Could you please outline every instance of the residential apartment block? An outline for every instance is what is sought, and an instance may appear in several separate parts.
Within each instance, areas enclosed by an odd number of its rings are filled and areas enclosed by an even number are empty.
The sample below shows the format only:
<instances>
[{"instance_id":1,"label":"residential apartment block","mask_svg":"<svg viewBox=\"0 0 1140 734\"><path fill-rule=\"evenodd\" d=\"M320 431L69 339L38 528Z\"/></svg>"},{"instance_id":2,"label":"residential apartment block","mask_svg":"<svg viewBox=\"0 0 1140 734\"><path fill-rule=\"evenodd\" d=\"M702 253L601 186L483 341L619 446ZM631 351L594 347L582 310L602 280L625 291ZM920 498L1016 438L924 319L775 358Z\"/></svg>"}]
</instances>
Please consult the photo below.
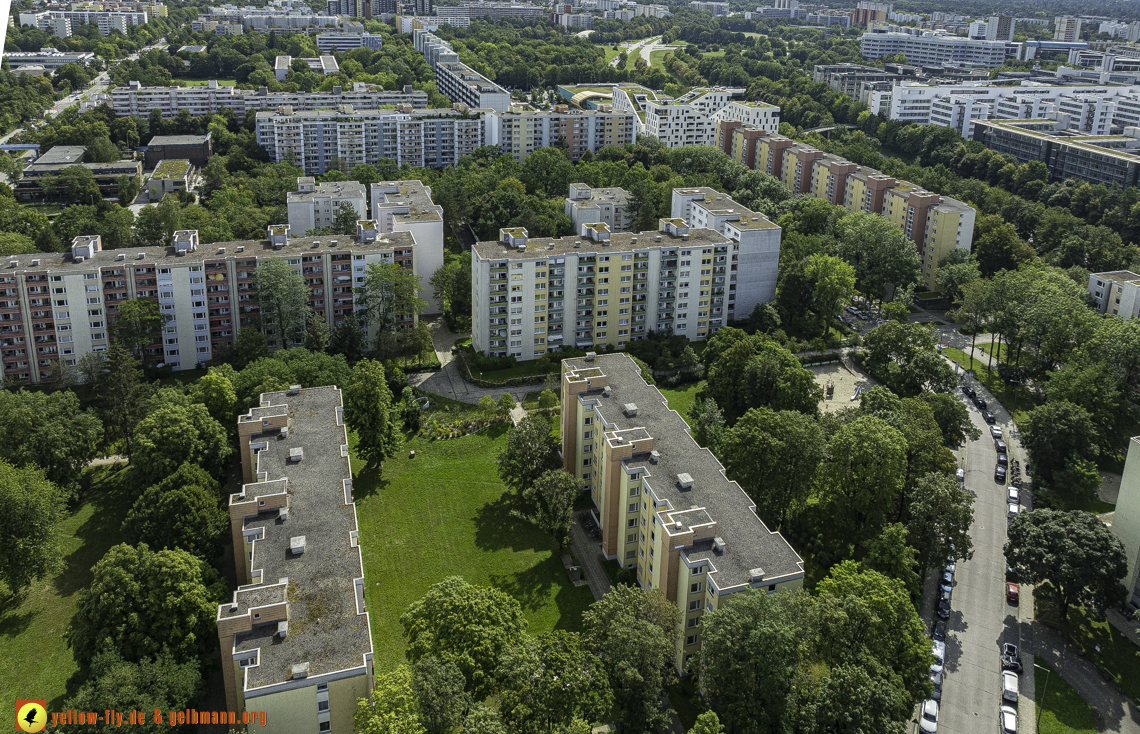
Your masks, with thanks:
<instances>
[{"instance_id":1,"label":"residential apartment block","mask_svg":"<svg viewBox=\"0 0 1140 734\"><path fill-rule=\"evenodd\" d=\"M1062 42L1076 42L1080 40L1080 34L1082 22L1081 18L1068 16L1057 16L1055 19L1055 27L1054 40Z\"/></svg>"},{"instance_id":2,"label":"residential apartment block","mask_svg":"<svg viewBox=\"0 0 1140 734\"><path fill-rule=\"evenodd\" d=\"M1140 605L1140 437L1132 437L1129 442L1126 460L1120 483L1119 495L1112 523L1112 531L1120 540L1124 546L1127 562L1127 571L1123 582L1128 594L1127 601L1135 605Z\"/></svg>"},{"instance_id":3,"label":"residential apartment block","mask_svg":"<svg viewBox=\"0 0 1140 734\"><path fill-rule=\"evenodd\" d=\"M228 504L238 584L230 602L218 606L216 623L228 710L265 712L267 732L351 734L355 729L353 717L358 699L367 698L374 684L373 648L364 590L364 579L341 390L334 386L307 388L296 386L288 390L261 394L259 404L237 419L243 470L242 491L230 495Z\"/></svg>"},{"instance_id":4,"label":"residential apartment block","mask_svg":"<svg viewBox=\"0 0 1140 734\"><path fill-rule=\"evenodd\" d=\"M439 18L487 19L494 21L509 17L522 18L535 18L546 17L549 13L549 9L543 6L526 3L494 2L479 2L477 3L466 3L454 6L435 6L435 15Z\"/></svg>"},{"instance_id":5,"label":"residential apartment block","mask_svg":"<svg viewBox=\"0 0 1140 734\"><path fill-rule=\"evenodd\" d=\"M1123 135L1087 135L1069 131L1069 121L1063 118L1058 120L1048 119L978 121L975 137L992 150L1013 156L1020 162L1035 160L1044 161L1050 172L1050 180L1057 181L1074 178L1096 183L1129 187L1140 185L1140 127L1126 126Z\"/></svg>"},{"instance_id":6,"label":"residential apartment block","mask_svg":"<svg viewBox=\"0 0 1140 734\"><path fill-rule=\"evenodd\" d=\"M48 70L53 70L67 64L77 64L81 66L86 66L94 60L95 56L93 52L80 51L76 52L62 52L52 47L43 47L37 52L3 51L3 58L9 62L11 68L15 71L22 67L41 67Z\"/></svg>"},{"instance_id":7,"label":"residential apartment block","mask_svg":"<svg viewBox=\"0 0 1140 734\"><path fill-rule=\"evenodd\" d=\"M67 20L72 30L80 24L89 24L97 26L101 35L106 36L115 30L127 36L129 27L145 25L148 21L148 14L144 11L65 10L47 10L37 13L20 13L20 25L40 28L52 28L56 36L60 35L56 30L59 26L52 26L50 21Z\"/></svg>"},{"instance_id":8,"label":"residential apartment block","mask_svg":"<svg viewBox=\"0 0 1140 734\"><path fill-rule=\"evenodd\" d=\"M571 160L578 160L586 151L595 152L606 146L623 146L635 142L637 117L629 112L612 112L572 109L564 105L555 105L552 110L537 110L526 107L515 107L505 112L489 111L483 116L486 124L485 143L498 146L520 163L538 148L563 144Z\"/></svg>"},{"instance_id":9,"label":"residential apartment block","mask_svg":"<svg viewBox=\"0 0 1140 734\"><path fill-rule=\"evenodd\" d=\"M348 33L331 31L316 35L316 44L319 51L328 54L348 51L358 48L368 48L374 50L382 49L382 38L380 34L360 33Z\"/></svg>"},{"instance_id":10,"label":"residential apartment block","mask_svg":"<svg viewBox=\"0 0 1140 734\"><path fill-rule=\"evenodd\" d=\"M796 194L807 194L843 206L849 211L882 214L896 224L915 245L922 261L921 283L931 290L940 290L937 280L938 264L956 249L970 250L976 216L974 209L957 200L926 191L909 182L897 180L874 169L861 166L780 135L769 135L762 130L741 127L732 130L731 147L725 152L742 163L777 177ZM740 319L747 313L739 309Z\"/></svg>"},{"instance_id":11,"label":"residential apartment block","mask_svg":"<svg viewBox=\"0 0 1140 734\"><path fill-rule=\"evenodd\" d=\"M45 190L43 183L54 179L66 168L78 165L90 171L103 198L117 200L119 177L138 178L142 173L142 164L134 160L122 160L110 163L94 163L84 162L87 147L56 145L46 151L37 159L23 169L20 179L12 185L17 200L30 203L49 201L66 201L68 195L57 186Z\"/></svg>"},{"instance_id":12,"label":"residential apartment block","mask_svg":"<svg viewBox=\"0 0 1140 734\"><path fill-rule=\"evenodd\" d=\"M436 301L430 281L437 270L444 264L443 208L432 201L431 189L418 180L404 180L373 183L370 187L371 218L375 221L378 235L385 235L396 232L406 232L413 236L415 243L415 255L412 268L419 278L423 289L421 296L427 301L426 313L441 313L443 304Z\"/></svg>"},{"instance_id":13,"label":"residential apartment block","mask_svg":"<svg viewBox=\"0 0 1140 734\"><path fill-rule=\"evenodd\" d=\"M621 187L605 188L594 188L582 183L572 183L569 187L569 194L565 201L565 213L571 220L575 232L581 234L583 224L605 223L612 233L630 231L632 222L626 210L630 193Z\"/></svg>"},{"instance_id":14,"label":"residential apartment block","mask_svg":"<svg viewBox=\"0 0 1140 734\"><path fill-rule=\"evenodd\" d=\"M509 110L511 105L509 92L463 63L448 61L439 63L435 66L437 89L454 102L464 104L471 108L490 109L502 112Z\"/></svg>"},{"instance_id":15,"label":"residential apartment block","mask_svg":"<svg viewBox=\"0 0 1140 734\"><path fill-rule=\"evenodd\" d=\"M72 24L69 17L55 17L47 11L35 13L20 13L20 24L47 31L60 38L69 38L72 34Z\"/></svg>"},{"instance_id":16,"label":"residential apartment block","mask_svg":"<svg viewBox=\"0 0 1140 734\"><path fill-rule=\"evenodd\" d=\"M332 227L342 204L347 204L353 208L355 220L365 219L368 215L368 194L364 185L355 181L324 182L317 184L314 177L299 177L298 182L298 191L288 193L287 200L290 229L301 236L312 230L318 230Z\"/></svg>"},{"instance_id":17,"label":"residential apartment block","mask_svg":"<svg viewBox=\"0 0 1140 734\"><path fill-rule=\"evenodd\" d=\"M339 66L334 56L328 55L323 55L319 57L305 58L298 59L306 64L310 70L328 76L339 73ZM277 55L274 62L274 71L276 80L284 83L292 67L293 57L286 55Z\"/></svg>"},{"instance_id":18,"label":"residential apartment block","mask_svg":"<svg viewBox=\"0 0 1140 734\"><path fill-rule=\"evenodd\" d=\"M870 60L878 59L886 55L904 54L909 63L922 65L933 64L959 63L991 68L1003 65L1006 57L1006 43L999 41L982 41L951 35L943 31L926 31L919 36L901 32L867 32L860 39L860 49L863 57Z\"/></svg>"},{"instance_id":19,"label":"residential apartment block","mask_svg":"<svg viewBox=\"0 0 1140 734\"><path fill-rule=\"evenodd\" d=\"M206 15L200 16L197 23L225 23L239 25L245 30L268 33L273 30L283 30L304 31L310 28L336 27L342 23L340 17L335 15L318 15L306 4L289 0L274 0L265 6L248 6L238 7L231 4L209 7Z\"/></svg>"},{"instance_id":20,"label":"residential apartment block","mask_svg":"<svg viewBox=\"0 0 1140 734\"><path fill-rule=\"evenodd\" d=\"M769 529L756 514L755 504L737 483L727 480L723 466L708 449L698 446L682 416L671 408L657 388L644 382L637 364L626 354L589 355L563 361L561 383L563 469L577 478L590 495L602 534L602 554L626 568L634 569L641 588L660 591L682 614L676 633L675 667L683 675L688 669L688 661L701 650L699 622L703 615L717 610L733 594L753 589L773 593L803 588L803 561L782 535Z\"/></svg>"},{"instance_id":21,"label":"residential apartment block","mask_svg":"<svg viewBox=\"0 0 1140 734\"><path fill-rule=\"evenodd\" d=\"M1117 316L1125 320L1137 317L1140 313L1140 275L1129 271L1115 271L1091 274L1087 290L1095 300L1098 313L1108 316Z\"/></svg>"},{"instance_id":22,"label":"residential apartment block","mask_svg":"<svg viewBox=\"0 0 1140 734\"><path fill-rule=\"evenodd\" d=\"M136 298L154 299L168 318L160 344L150 345L148 356L176 370L192 369L233 347L239 328L252 324L258 304L254 276L259 261L281 257L304 278L311 291L310 308L333 328L355 313L355 288L363 284L367 265L392 261L414 270L415 240L409 232L378 233L376 222L359 222L356 236L289 238L289 225L270 225L267 240L199 245L197 230L175 231L172 246L102 250L100 236L77 236L68 253L40 253L8 257L0 283L0 323L0 352L4 384L34 384L55 379L62 368L73 367L84 354L108 349L108 323L115 321L121 301Z\"/></svg>"},{"instance_id":23,"label":"residential apartment block","mask_svg":"<svg viewBox=\"0 0 1140 734\"><path fill-rule=\"evenodd\" d=\"M274 161L291 159L311 175L323 174L337 159L350 169L357 164L375 164L381 157L395 160L397 164L418 167L454 166L462 156L470 155L484 144L484 122L478 110L469 113L453 110L418 110L402 112L392 110L356 111L347 104L336 110L295 111L287 106L275 110L256 113L257 140Z\"/></svg>"},{"instance_id":24,"label":"residential apartment block","mask_svg":"<svg viewBox=\"0 0 1140 734\"><path fill-rule=\"evenodd\" d=\"M174 118L181 109L188 109L192 116L214 114L223 108L233 110L238 119L243 119L249 110L271 110L287 106L297 111L310 111L320 109L338 109L343 105L349 105L355 110L373 110L401 105L409 105L414 108L426 108L428 100L427 92L406 87L402 90L383 90L371 84L355 83L351 91L345 91L339 86L334 86L331 92L269 92L264 86L258 90L242 90L210 80L206 85L182 87L147 87L134 80L126 86L115 87L110 92L111 106L117 116L147 117L154 109L160 110L165 118Z\"/></svg>"},{"instance_id":25,"label":"residential apartment block","mask_svg":"<svg viewBox=\"0 0 1140 734\"><path fill-rule=\"evenodd\" d=\"M693 10L710 12L714 16L727 16L729 12L729 3L725 2L710 2L702 0L692 0L689 4L689 8Z\"/></svg>"},{"instance_id":26,"label":"residential apartment block","mask_svg":"<svg viewBox=\"0 0 1140 734\"><path fill-rule=\"evenodd\" d=\"M720 122L733 122L758 126L775 133L779 125L779 108L771 105L743 100L745 90L741 88L697 88L675 99L666 97L646 88L631 84L613 85L610 94L595 92L596 87L563 87L563 94L571 93L576 104L596 105L598 98L609 98L613 111L632 113L637 117L638 133L655 136L669 147L679 147L687 145L718 145L717 129Z\"/></svg>"},{"instance_id":27,"label":"residential apartment block","mask_svg":"<svg viewBox=\"0 0 1140 734\"><path fill-rule=\"evenodd\" d=\"M568 344L580 350L644 339L650 331L679 334L695 340L705 338L734 318L747 316L755 304L773 298L781 229L759 215L742 216L747 210L711 189L690 189L674 195L674 212L687 209L694 219L703 218L705 225L691 228L680 215L661 221L660 230L637 233L612 232L606 223L582 223L580 236L530 239L524 228L501 229L500 240L477 243L472 250L473 343L476 350L491 356L512 355L521 360L533 359ZM707 201L707 192L724 198L720 201Z\"/></svg>"}]
</instances>

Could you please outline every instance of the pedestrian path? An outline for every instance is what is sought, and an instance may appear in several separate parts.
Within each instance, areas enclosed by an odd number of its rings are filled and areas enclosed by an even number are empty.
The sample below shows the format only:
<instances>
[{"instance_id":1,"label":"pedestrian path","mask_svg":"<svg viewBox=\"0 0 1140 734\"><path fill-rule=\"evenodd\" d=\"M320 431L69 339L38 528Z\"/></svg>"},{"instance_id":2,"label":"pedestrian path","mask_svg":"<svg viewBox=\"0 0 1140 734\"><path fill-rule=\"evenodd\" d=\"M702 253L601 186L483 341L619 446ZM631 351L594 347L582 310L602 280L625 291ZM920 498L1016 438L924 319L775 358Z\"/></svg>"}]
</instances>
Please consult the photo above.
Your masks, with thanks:
<instances>
[{"instance_id":1,"label":"pedestrian path","mask_svg":"<svg viewBox=\"0 0 1140 734\"><path fill-rule=\"evenodd\" d=\"M602 562L601 550L598 541L591 537L579 523L576 517L571 527L571 547L574 555L581 567L595 600L600 600L611 587L610 581Z\"/></svg>"}]
</instances>

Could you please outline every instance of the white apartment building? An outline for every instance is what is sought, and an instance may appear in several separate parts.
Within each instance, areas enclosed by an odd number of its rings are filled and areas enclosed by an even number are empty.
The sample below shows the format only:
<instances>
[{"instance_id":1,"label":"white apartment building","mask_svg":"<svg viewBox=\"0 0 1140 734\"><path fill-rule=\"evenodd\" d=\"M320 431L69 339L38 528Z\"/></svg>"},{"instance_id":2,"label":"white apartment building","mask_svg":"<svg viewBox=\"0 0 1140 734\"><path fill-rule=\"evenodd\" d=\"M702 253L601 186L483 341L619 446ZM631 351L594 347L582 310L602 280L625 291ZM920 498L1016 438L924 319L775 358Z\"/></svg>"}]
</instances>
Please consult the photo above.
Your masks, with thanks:
<instances>
[{"instance_id":1,"label":"white apartment building","mask_svg":"<svg viewBox=\"0 0 1140 734\"><path fill-rule=\"evenodd\" d=\"M1055 26L1054 41L1075 42L1080 40L1080 34L1082 22L1081 18L1068 16L1057 16L1055 19Z\"/></svg>"},{"instance_id":2,"label":"white apartment building","mask_svg":"<svg viewBox=\"0 0 1140 734\"><path fill-rule=\"evenodd\" d=\"M571 219L575 233L581 234L583 226L587 224L604 223L609 227L611 232L621 232L630 231L632 223L627 213L626 209L630 193L621 187L603 188L594 188L582 183L571 183L569 189L569 196L565 199L564 212Z\"/></svg>"},{"instance_id":3,"label":"white apartment building","mask_svg":"<svg viewBox=\"0 0 1140 734\"><path fill-rule=\"evenodd\" d=\"M549 10L544 6L525 3L495 2L480 2L476 3L467 3L455 6L435 6L435 15L441 19L446 18L480 19L487 18L494 21L509 17L536 18L548 16Z\"/></svg>"},{"instance_id":4,"label":"white apartment building","mask_svg":"<svg viewBox=\"0 0 1140 734\"><path fill-rule=\"evenodd\" d=\"M743 98L745 90L741 88L697 88L675 99L659 98L655 95L637 95L636 88L614 87L614 110L631 106L643 110L644 120L641 132L656 137L671 148L689 145L715 145L717 125L722 120L716 114L733 102ZM754 118L777 131L779 108L744 104L739 104L722 119ZM625 100L619 106L619 96L624 96ZM637 96L637 100L630 99L630 94Z\"/></svg>"},{"instance_id":5,"label":"white apartment building","mask_svg":"<svg viewBox=\"0 0 1140 734\"><path fill-rule=\"evenodd\" d=\"M734 100L729 102L711 115L715 127L720 121L737 121L747 125L751 125L761 127L770 134L774 134L778 132L780 120L780 107L764 103Z\"/></svg>"},{"instance_id":6,"label":"white apartment building","mask_svg":"<svg viewBox=\"0 0 1140 734\"><path fill-rule=\"evenodd\" d=\"M729 3L725 2L711 2L700 0L692 0L689 4L690 9L700 11L708 11L714 16L727 16L729 13Z\"/></svg>"},{"instance_id":7,"label":"white apartment building","mask_svg":"<svg viewBox=\"0 0 1140 734\"><path fill-rule=\"evenodd\" d=\"M1087 289L1096 302L1096 310L1101 314L1119 317L1126 320L1136 318L1140 313L1140 274L1129 271L1114 271L1091 274Z\"/></svg>"},{"instance_id":8,"label":"white apartment building","mask_svg":"<svg viewBox=\"0 0 1140 734\"><path fill-rule=\"evenodd\" d=\"M438 62L435 67L437 87L439 91L454 102L464 104L471 108L488 109L505 112L511 108L510 94L503 88L459 61Z\"/></svg>"},{"instance_id":9,"label":"white apartment building","mask_svg":"<svg viewBox=\"0 0 1140 734\"><path fill-rule=\"evenodd\" d=\"M48 10L37 13L20 13L20 24L40 28L42 19L67 19L72 27L82 23L96 25L103 36L109 35L111 31L117 31L126 35L130 26L139 26L144 25L149 21L147 12L88 10Z\"/></svg>"},{"instance_id":10,"label":"white apartment building","mask_svg":"<svg viewBox=\"0 0 1140 734\"><path fill-rule=\"evenodd\" d=\"M363 184L353 181L324 182L317 184L314 177L298 177L298 191L288 193L287 199L290 230L300 235L305 235L310 231L333 227L340 206L346 203L353 207L357 220L364 220L368 215L368 194Z\"/></svg>"},{"instance_id":11,"label":"white apartment building","mask_svg":"<svg viewBox=\"0 0 1140 734\"><path fill-rule=\"evenodd\" d=\"M37 52L3 52L3 56L9 63L12 69L27 66L39 66L49 70L54 70L64 65L73 63L82 66L88 65L95 57L94 52L63 52L51 47L43 47Z\"/></svg>"},{"instance_id":12,"label":"white apartment building","mask_svg":"<svg viewBox=\"0 0 1140 734\"><path fill-rule=\"evenodd\" d=\"M334 56L328 55L312 58L300 58L299 60L305 62L309 69L327 76L339 73L339 66ZM275 57L274 70L277 81L281 82L285 81L294 59L287 55L279 55Z\"/></svg>"},{"instance_id":13,"label":"white apartment building","mask_svg":"<svg viewBox=\"0 0 1140 734\"><path fill-rule=\"evenodd\" d=\"M443 304L436 302L430 282L431 278L444 262L443 208L432 201L431 189L418 180L405 180L373 183L370 187L371 203L371 217L376 222L378 234L385 235L395 232L406 232L412 235L415 241L415 255L413 268L424 290L421 295L428 303L425 313L441 313Z\"/></svg>"},{"instance_id":14,"label":"white apartment building","mask_svg":"<svg viewBox=\"0 0 1140 734\"><path fill-rule=\"evenodd\" d=\"M429 66L434 70L440 61L459 63L459 57L449 43L439 38L431 31L424 29L416 29L412 31L414 49L423 55Z\"/></svg>"},{"instance_id":15,"label":"white apartment building","mask_svg":"<svg viewBox=\"0 0 1140 734\"><path fill-rule=\"evenodd\" d=\"M20 13L20 24L51 32L55 36L61 38L69 38L72 34L71 18L54 16L48 11L33 13Z\"/></svg>"},{"instance_id":16,"label":"white apartment building","mask_svg":"<svg viewBox=\"0 0 1140 734\"><path fill-rule=\"evenodd\" d=\"M382 39L380 34L360 33L350 33L330 31L316 35L316 44L319 51L325 54L348 51L358 48L369 48L375 50L382 48Z\"/></svg>"},{"instance_id":17,"label":"white apartment building","mask_svg":"<svg viewBox=\"0 0 1140 734\"><path fill-rule=\"evenodd\" d=\"M452 110L424 110L401 112L391 110L355 111L347 105L338 110L295 111L286 106L277 110L257 112L256 117L257 139L274 161L291 159L308 173L314 175L324 173L333 163L341 162L349 168L362 163L375 164L381 157L395 160L397 164L421 167L442 167L456 164L460 157L471 154L484 144L484 123L478 110L468 114Z\"/></svg>"},{"instance_id":18,"label":"white apartment building","mask_svg":"<svg viewBox=\"0 0 1140 734\"><path fill-rule=\"evenodd\" d=\"M269 92L263 87L258 90L245 90L220 84L215 80L209 80L206 85L179 87L146 87L135 81L113 88L109 95L112 108L117 116L147 117L154 109L160 110L165 118L174 118L181 109L188 109L193 116L213 114L224 108L232 110L238 119L243 119L249 110L272 110L287 106L296 111L309 111L321 109L338 109L346 105L355 110L374 110L406 104L414 108L426 108L428 100L427 92L406 87L402 90L383 90L374 85L356 82L351 91L343 91L341 87L335 85L331 92Z\"/></svg>"},{"instance_id":19,"label":"white apartment building","mask_svg":"<svg viewBox=\"0 0 1140 734\"><path fill-rule=\"evenodd\" d=\"M611 112L572 109L564 105L557 105L551 110L539 110L517 107L505 112L487 111L484 116L486 144L500 147L503 152L521 163L536 149L563 143L571 160L578 160L586 151L597 152L600 148L611 145L622 146L633 143L636 138L637 117L629 112Z\"/></svg>"},{"instance_id":20,"label":"white apartment building","mask_svg":"<svg viewBox=\"0 0 1140 734\"><path fill-rule=\"evenodd\" d=\"M372 223L364 222L354 237L288 238L288 225L270 225L267 240L199 244L197 230L174 232L173 247L128 248L103 251L100 236L78 236L67 253L39 253L9 257L0 281L0 326L0 354L4 386L52 381L60 368L74 367L85 353L105 351L110 346L108 324L114 321L121 301L137 298L155 300L168 319L160 341L146 349L151 359L178 370L197 368L217 353L231 348L241 327L250 325L256 316L257 300L254 276L258 263L273 258L284 258L311 288L310 308L334 327L355 313L354 285L362 284L368 263L397 262L413 268L415 238L410 233L396 232L379 237Z\"/></svg>"},{"instance_id":21,"label":"white apartment building","mask_svg":"<svg viewBox=\"0 0 1140 734\"><path fill-rule=\"evenodd\" d=\"M953 128L968 138L972 133L974 120L986 120L992 118L992 105L971 96L954 95L945 97L937 97L930 101L928 124Z\"/></svg>"},{"instance_id":22,"label":"white apartment building","mask_svg":"<svg viewBox=\"0 0 1140 734\"><path fill-rule=\"evenodd\" d=\"M727 280L733 245L725 236L708 229L690 229L682 220L661 220L661 230L636 233L611 233L605 224L585 225L584 236L530 239L525 228L502 229L498 241L479 242L472 249L473 348L490 356L512 355L521 360L534 359L567 344L579 349L595 349L610 344L623 348L631 340L644 339L649 331L673 332L694 339L705 338L726 323L725 283L713 286L712 279Z\"/></svg>"},{"instance_id":23,"label":"white apartment building","mask_svg":"<svg viewBox=\"0 0 1140 734\"><path fill-rule=\"evenodd\" d=\"M1006 57L1006 43L999 41L982 41L950 35L943 31L924 31L921 36L900 32L878 32L866 33L861 37L860 46L862 57L873 60L889 54L903 53L911 65L939 65L949 63L960 63L992 68L1003 65Z\"/></svg>"},{"instance_id":24,"label":"white apartment building","mask_svg":"<svg viewBox=\"0 0 1140 734\"><path fill-rule=\"evenodd\" d=\"M782 229L763 215L746 208L727 195L708 187L694 187L672 190L671 216L675 219L682 219L695 228L709 228L728 238L732 243L732 264L728 274L728 299L722 302L728 318L743 319L750 315L755 306L771 301L775 298ZM716 300L718 288L726 282L723 271L716 271L718 260L714 265L712 285L714 313L718 313ZM702 267L701 276L707 275ZM703 288L700 295L707 295Z\"/></svg>"}]
</instances>

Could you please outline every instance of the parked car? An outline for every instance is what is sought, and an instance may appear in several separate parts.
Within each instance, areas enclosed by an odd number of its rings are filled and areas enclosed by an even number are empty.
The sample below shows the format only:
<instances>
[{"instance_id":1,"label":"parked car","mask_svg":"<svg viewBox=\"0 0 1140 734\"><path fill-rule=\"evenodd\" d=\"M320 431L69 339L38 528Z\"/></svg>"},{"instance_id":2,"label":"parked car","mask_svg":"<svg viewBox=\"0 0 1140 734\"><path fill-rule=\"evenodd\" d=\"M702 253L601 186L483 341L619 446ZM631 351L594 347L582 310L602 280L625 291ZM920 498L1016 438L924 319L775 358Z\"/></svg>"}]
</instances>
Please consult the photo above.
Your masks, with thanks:
<instances>
[{"instance_id":1,"label":"parked car","mask_svg":"<svg viewBox=\"0 0 1140 734\"><path fill-rule=\"evenodd\" d=\"M985 399L979 396L974 398L975 405L981 410L985 411L987 407L987 403Z\"/></svg>"},{"instance_id":2,"label":"parked car","mask_svg":"<svg viewBox=\"0 0 1140 734\"><path fill-rule=\"evenodd\" d=\"M1011 707L1007 705L1003 705L1000 709L1000 729L1002 734L1017 734L1017 715L1015 710Z\"/></svg>"},{"instance_id":3,"label":"parked car","mask_svg":"<svg viewBox=\"0 0 1140 734\"><path fill-rule=\"evenodd\" d=\"M1019 601L1019 587L1017 583L1007 582L1006 585L1006 600L1016 605Z\"/></svg>"},{"instance_id":4,"label":"parked car","mask_svg":"<svg viewBox=\"0 0 1140 734\"><path fill-rule=\"evenodd\" d=\"M1006 477L1007 472L1006 467L999 464L995 469L995 480L999 482L1004 484Z\"/></svg>"},{"instance_id":5,"label":"parked car","mask_svg":"<svg viewBox=\"0 0 1140 734\"><path fill-rule=\"evenodd\" d=\"M939 600L936 609L936 613L939 618L946 621L950 615L950 605L948 601L944 600Z\"/></svg>"},{"instance_id":6,"label":"parked car","mask_svg":"<svg viewBox=\"0 0 1140 734\"><path fill-rule=\"evenodd\" d=\"M1005 671L1002 676L1003 680L1002 697L1003 700L1016 704L1018 700L1019 690L1019 684L1018 675L1010 671Z\"/></svg>"},{"instance_id":7,"label":"parked car","mask_svg":"<svg viewBox=\"0 0 1140 734\"><path fill-rule=\"evenodd\" d=\"M956 477L962 485L964 484L965 474L964 469L960 468L956 470Z\"/></svg>"},{"instance_id":8,"label":"parked car","mask_svg":"<svg viewBox=\"0 0 1140 734\"><path fill-rule=\"evenodd\" d=\"M1019 650L1016 644L1010 643L1002 643L1001 654L1004 656L1009 656L1019 660Z\"/></svg>"},{"instance_id":9,"label":"parked car","mask_svg":"<svg viewBox=\"0 0 1140 734\"><path fill-rule=\"evenodd\" d=\"M1008 489L1008 502L1011 504L1019 503L1019 489L1011 485Z\"/></svg>"},{"instance_id":10,"label":"parked car","mask_svg":"<svg viewBox=\"0 0 1140 734\"><path fill-rule=\"evenodd\" d=\"M986 411L983 415L985 421L990 424L994 424L996 421L995 415L991 412Z\"/></svg>"},{"instance_id":11,"label":"parked car","mask_svg":"<svg viewBox=\"0 0 1140 734\"><path fill-rule=\"evenodd\" d=\"M948 587L941 587L940 585L939 596L940 600L945 601L948 605L952 599L952 588Z\"/></svg>"},{"instance_id":12,"label":"parked car","mask_svg":"<svg viewBox=\"0 0 1140 734\"><path fill-rule=\"evenodd\" d=\"M995 447L998 453L1008 453L1006 443L1000 439L995 441Z\"/></svg>"},{"instance_id":13,"label":"parked car","mask_svg":"<svg viewBox=\"0 0 1140 734\"><path fill-rule=\"evenodd\" d=\"M1023 668L1021 661L1017 658L1008 656L1002 656L1002 669L1018 673L1022 672Z\"/></svg>"},{"instance_id":14,"label":"parked car","mask_svg":"<svg viewBox=\"0 0 1140 734\"><path fill-rule=\"evenodd\" d=\"M1008 466L1008 458L1006 453L999 453L997 457L997 462L999 465Z\"/></svg>"},{"instance_id":15,"label":"parked car","mask_svg":"<svg viewBox=\"0 0 1140 734\"><path fill-rule=\"evenodd\" d=\"M920 730L926 734L934 734L937 730L937 725L939 710L939 706L938 702L928 698L924 703L922 709L922 714L920 720Z\"/></svg>"},{"instance_id":16,"label":"parked car","mask_svg":"<svg viewBox=\"0 0 1140 734\"><path fill-rule=\"evenodd\" d=\"M951 574L955 573L956 569L956 565L954 557L947 557L944 567L944 570L950 572Z\"/></svg>"},{"instance_id":17,"label":"parked car","mask_svg":"<svg viewBox=\"0 0 1140 734\"><path fill-rule=\"evenodd\" d=\"M945 642L939 641L932 641L932 653L935 658L937 667L941 669L945 662L945 653L946 647ZM934 666L930 667L933 671Z\"/></svg>"},{"instance_id":18,"label":"parked car","mask_svg":"<svg viewBox=\"0 0 1140 734\"><path fill-rule=\"evenodd\" d=\"M935 701L940 702L942 690L942 678L943 676L942 672L934 673L932 672L929 676L934 688L931 698Z\"/></svg>"},{"instance_id":19,"label":"parked car","mask_svg":"<svg viewBox=\"0 0 1140 734\"><path fill-rule=\"evenodd\" d=\"M1002 428L999 426L993 425L990 429L992 437L996 440L1002 439L1003 435Z\"/></svg>"},{"instance_id":20,"label":"parked car","mask_svg":"<svg viewBox=\"0 0 1140 734\"><path fill-rule=\"evenodd\" d=\"M941 575L941 585L947 587L952 587L954 575L953 572L948 570L944 570Z\"/></svg>"},{"instance_id":21,"label":"parked car","mask_svg":"<svg viewBox=\"0 0 1140 734\"><path fill-rule=\"evenodd\" d=\"M1019 514L1020 510L1020 505L1012 502L1008 504L1008 515L1011 520L1014 517Z\"/></svg>"},{"instance_id":22,"label":"parked car","mask_svg":"<svg viewBox=\"0 0 1140 734\"><path fill-rule=\"evenodd\" d=\"M976 396L975 390L967 385L962 387L962 390L964 394L972 399Z\"/></svg>"},{"instance_id":23,"label":"parked car","mask_svg":"<svg viewBox=\"0 0 1140 734\"><path fill-rule=\"evenodd\" d=\"M944 642L946 634L946 624L942 620L935 623L932 633L932 637L934 640Z\"/></svg>"}]
</instances>

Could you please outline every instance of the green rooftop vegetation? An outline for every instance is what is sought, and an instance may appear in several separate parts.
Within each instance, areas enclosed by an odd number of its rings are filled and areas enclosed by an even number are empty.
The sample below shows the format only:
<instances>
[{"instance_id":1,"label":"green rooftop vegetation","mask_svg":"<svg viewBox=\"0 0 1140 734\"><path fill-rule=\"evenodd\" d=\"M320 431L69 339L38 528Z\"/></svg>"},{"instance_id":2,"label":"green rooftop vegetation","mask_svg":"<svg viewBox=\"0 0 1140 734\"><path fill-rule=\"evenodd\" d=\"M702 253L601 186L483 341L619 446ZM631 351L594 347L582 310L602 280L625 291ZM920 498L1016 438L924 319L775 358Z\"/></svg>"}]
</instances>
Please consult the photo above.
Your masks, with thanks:
<instances>
[{"instance_id":1,"label":"green rooftop vegetation","mask_svg":"<svg viewBox=\"0 0 1140 734\"><path fill-rule=\"evenodd\" d=\"M156 168L152 176L153 178L160 179L184 178L189 172L190 168L190 164L188 160L163 160Z\"/></svg>"}]
</instances>

